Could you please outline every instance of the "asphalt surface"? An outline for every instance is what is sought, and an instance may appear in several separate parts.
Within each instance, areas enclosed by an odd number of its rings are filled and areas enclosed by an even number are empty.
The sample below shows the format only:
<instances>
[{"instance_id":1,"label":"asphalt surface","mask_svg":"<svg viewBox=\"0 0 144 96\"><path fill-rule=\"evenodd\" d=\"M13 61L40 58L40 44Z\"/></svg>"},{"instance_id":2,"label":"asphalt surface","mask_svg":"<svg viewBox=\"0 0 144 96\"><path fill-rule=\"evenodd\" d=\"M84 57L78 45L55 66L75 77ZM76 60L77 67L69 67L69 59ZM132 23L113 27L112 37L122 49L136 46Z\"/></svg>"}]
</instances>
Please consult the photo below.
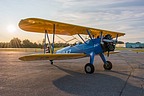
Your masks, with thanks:
<instances>
[{"instance_id":1,"label":"asphalt surface","mask_svg":"<svg viewBox=\"0 0 144 96\"><path fill-rule=\"evenodd\" d=\"M13 51L6 52L2 51L4 52L0 52L0 96L144 96L144 53L137 53L129 51L122 51L121 53L115 54L110 55L107 59L113 63L113 69L110 71L105 71L103 68L103 63L99 56L95 56L95 65L94 63L95 69L96 69L94 74L85 74L84 69L85 64L89 62L89 58L76 59L72 60L54 61L54 65L50 65L50 62L45 60L46 61L34 61L26 62L18 60L19 57L26 55L31 53L19 52L11 52Z\"/></svg>"}]
</instances>

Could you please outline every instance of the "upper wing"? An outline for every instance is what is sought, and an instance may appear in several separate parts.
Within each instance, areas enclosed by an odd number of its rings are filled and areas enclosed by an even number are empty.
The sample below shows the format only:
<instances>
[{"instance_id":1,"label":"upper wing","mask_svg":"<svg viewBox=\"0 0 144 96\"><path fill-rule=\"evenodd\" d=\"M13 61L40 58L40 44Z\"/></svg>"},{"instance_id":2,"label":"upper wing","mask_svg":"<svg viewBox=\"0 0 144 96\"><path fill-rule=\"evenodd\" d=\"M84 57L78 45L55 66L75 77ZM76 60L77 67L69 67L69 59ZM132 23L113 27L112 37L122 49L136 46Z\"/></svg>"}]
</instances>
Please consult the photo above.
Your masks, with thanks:
<instances>
[{"instance_id":1,"label":"upper wing","mask_svg":"<svg viewBox=\"0 0 144 96\"><path fill-rule=\"evenodd\" d=\"M125 35L125 33L123 33L111 31L104 30L98 29L87 27L81 26L70 24L58 22L54 21L41 19L35 18L26 18L28 19L24 19L19 22L19 27L23 30L27 31L34 32L44 33L45 31L46 30L47 30L49 34L53 34L53 30L54 30L53 26L55 25L56 31L55 29L55 34L66 35L84 34L87 35L86 29L87 30L89 30L94 37L95 37L99 36L102 31L103 35L109 34L112 35L113 39L114 38L118 35L118 37L121 36Z\"/></svg>"},{"instance_id":2,"label":"upper wing","mask_svg":"<svg viewBox=\"0 0 144 96\"><path fill-rule=\"evenodd\" d=\"M27 61L40 60L60 60L73 59L81 58L86 56L86 54L78 53L80 54L76 53L78 54L35 54L21 57L19 59L23 61Z\"/></svg>"}]
</instances>

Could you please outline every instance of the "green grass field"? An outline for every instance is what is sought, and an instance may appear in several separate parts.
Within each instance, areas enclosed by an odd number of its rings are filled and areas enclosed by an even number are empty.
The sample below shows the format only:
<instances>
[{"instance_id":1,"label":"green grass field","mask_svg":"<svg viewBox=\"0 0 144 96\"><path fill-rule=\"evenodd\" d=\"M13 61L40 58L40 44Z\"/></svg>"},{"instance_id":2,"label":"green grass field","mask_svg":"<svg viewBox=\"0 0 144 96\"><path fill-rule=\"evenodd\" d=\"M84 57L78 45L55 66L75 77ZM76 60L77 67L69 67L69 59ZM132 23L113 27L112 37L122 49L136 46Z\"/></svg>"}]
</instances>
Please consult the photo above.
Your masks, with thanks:
<instances>
[{"instance_id":1,"label":"green grass field","mask_svg":"<svg viewBox=\"0 0 144 96\"><path fill-rule=\"evenodd\" d=\"M144 49L134 49L131 51L138 52L144 52Z\"/></svg>"},{"instance_id":2,"label":"green grass field","mask_svg":"<svg viewBox=\"0 0 144 96\"><path fill-rule=\"evenodd\" d=\"M119 47L115 49L120 51L123 50L130 50L136 52L144 52L144 48L142 49L138 48L134 49L136 48L129 48Z\"/></svg>"},{"instance_id":3,"label":"green grass field","mask_svg":"<svg viewBox=\"0 0 144 96\"><path fill-rule=\"evenodd\" d=\"M116 47L116 50L131 50L131 48L120 47Z\"/></svg>"}]
</instances>

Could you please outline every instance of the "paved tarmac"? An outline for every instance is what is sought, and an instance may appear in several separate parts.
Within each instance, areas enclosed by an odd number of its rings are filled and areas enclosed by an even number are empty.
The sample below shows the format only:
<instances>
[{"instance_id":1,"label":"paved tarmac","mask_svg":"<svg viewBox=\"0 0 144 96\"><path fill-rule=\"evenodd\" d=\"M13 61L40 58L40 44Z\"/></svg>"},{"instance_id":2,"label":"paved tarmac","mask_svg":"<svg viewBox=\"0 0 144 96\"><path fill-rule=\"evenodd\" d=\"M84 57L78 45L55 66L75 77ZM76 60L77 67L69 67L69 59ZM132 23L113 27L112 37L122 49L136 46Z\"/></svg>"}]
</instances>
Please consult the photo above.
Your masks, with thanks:
<instances>
[{"instance_id":1,"label":"paved tarmac","mask_svg":"<svg viewBox=\"0 0 144 96\"><path fill-rule=\"evenodd\" d=\"M1 51L3 52L0 52L0 96L144 96L144 53L137 53L130 51L122 51L121 53L109 55L111 56L107 58L113 63L113 69L110 71L105 71L103 68L103 63L98 55L95 58L95 69L96 69L94 74L85 74L84 69L85 64L89 62L89 58L76 59L72 60L54 61L54 65L50 65L50 62L45 60L46 61L34 61L26 62L18 60L19 57L26 55L31 53L19 52L6 51L8 52Z\"/></svg>"}]
</instances>

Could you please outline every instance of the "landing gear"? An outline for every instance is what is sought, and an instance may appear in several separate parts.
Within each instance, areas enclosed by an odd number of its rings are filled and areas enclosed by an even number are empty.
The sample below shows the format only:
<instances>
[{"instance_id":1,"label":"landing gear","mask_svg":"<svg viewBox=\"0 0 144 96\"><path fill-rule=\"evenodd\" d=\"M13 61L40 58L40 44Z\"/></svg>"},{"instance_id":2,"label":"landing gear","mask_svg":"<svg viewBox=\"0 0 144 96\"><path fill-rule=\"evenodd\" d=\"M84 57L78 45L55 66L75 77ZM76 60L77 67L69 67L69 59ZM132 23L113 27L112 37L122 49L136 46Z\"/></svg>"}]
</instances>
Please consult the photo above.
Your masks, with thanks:
<instances>
[{"instance_id":1,"label":"landing gear","mask_svg":"<svg viewBox=\"0 0 144 96\"><path fill-rule=\"evenodd\" d=\"M106 64L103 65L104 69L107 70L111 70L112 68L112 63L110 61L106 61Z\"/></svg>"},{"instance_id":2,"label":"landing gear","mask_svg":"<svg viewBox=\"0 0 144 96\"><path fill-rule=\"evenodd\" d=\"M89 74L95 73L94 72L95 68L94 67L92 64L88 63L85 65L85 72Z\"/></svg>"}]
</instances>

